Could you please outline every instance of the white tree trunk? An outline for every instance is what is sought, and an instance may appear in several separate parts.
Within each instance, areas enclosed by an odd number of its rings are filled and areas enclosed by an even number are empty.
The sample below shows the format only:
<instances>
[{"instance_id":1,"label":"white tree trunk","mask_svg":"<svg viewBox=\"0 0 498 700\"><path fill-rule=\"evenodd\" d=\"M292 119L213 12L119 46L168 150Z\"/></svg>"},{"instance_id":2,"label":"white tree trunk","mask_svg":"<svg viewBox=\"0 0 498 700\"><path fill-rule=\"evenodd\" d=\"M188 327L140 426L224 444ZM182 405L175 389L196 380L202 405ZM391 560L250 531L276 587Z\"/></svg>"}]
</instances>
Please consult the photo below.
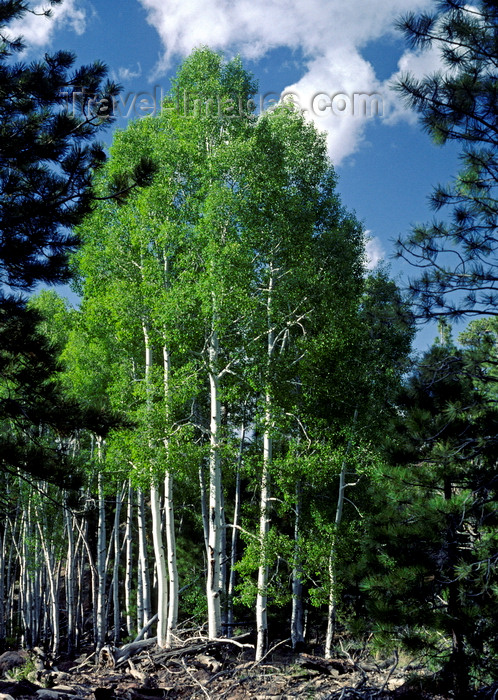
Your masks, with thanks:
<instances>
[{"instance_id":1,"label":"white tree trunk","mask_svg":"<svg viewBox=\"0 0 498 700\"><path fill-rule=\"evenodd\" d=\"M3 532L0 538L0 646L3 646L6 636L6 626L5 622L6 618L5 591L6 561L6 547L9 528L9 522L6 518L3 524Z\"/></svg>"},{"instance_id":2,"label":"white tree trunk","mask_svg":"<svg viewBox=\"0 0 498 700\"><path fill-rule=\"evenodd\" d=\"M6 634L13 634L14 626L15 605L16 583L14 573L16 566L16 559L19 566L21 565L22 553L21 554L22 543L20 539L22 524L21 508L18 502L14 519L9 518L10 530L11 536L8 559L6 566Z\"/></svg>"},{"instance_id":3,"label":"white tree trunk","mask_svg":"<svg viewBox=\"0 0 498 700\"><path fill-rule=\"evenodd\" d=\"M272 400L269 388L269 379L275 343L275 336L273 326L272 312L274 277L274 272L271 266L266 309L267 315L267 387L265 393L265 406L263 444L263 467L261 484L260 505L259 539L260 543L260 562L258 570L256 606L256 624L257 630L256 661L260 661L267 648L268 638L267 603L268 568L266 552L266 542L270 525L269 511L270 505L270 474L269 470L272 459L272 452L273 448L271 432L272 428Z\"/></svg>"},{"instance_id":4,"label":"white tree trunk","mask_svg":"<svg viewBox=\"0 0 498 700\"><path fill-rule=\"evenodd\" d=\"M139 557L137 595L137 629L142 629L147 623L151 616L150 584L147 551L146 528L146 517L144 493L141 489L138 489L137 496L137 505L138 535Z\"/></svg>"},{"instance_id":5,"label":"white tree trunk","mask_svg":"<svg viewBox=\"0 0 498 700\"><path fill-rule=\"evenodd\" d=\"M67 496L64 500L64 516L67 545L67 555L65 579L65 586L67 610L67 650L69 654L73 651L75 643L76 631L75 582L75 550L73 520L72 513L67 506Z\"/></svg>"},{"instance_id":6,"label":"white tree trunk","mask_svg":"<svg viewBox=\"0 0 498 700\"><path fill-rule=\"evenodd\" d=\"M75 547L74 582L74 598L75 611L74 634L74 649L79 649L82 634L84 626L83 588L86 591L85 581L84 550L83 544L76 517L73 514L73 528L78 531L78 536ZM93 572L90 577L93 579ZM91 585L93 592L93 583Z\"/></svg>"},{"instance_id":7,"label":"white tree trunk","mask_svg":"<svg viewBox=\"0 0 498 700\"><path fill-rule=\"evenodd\" d=\"M344 459L339 478L339 487L335 521L335 528L332 537L328 562L329 590L327 629L325 647L325 658L328 659L332 657L332 647L335 634L336 618L336 608L337 604L335 591L336 587L335 565L336 555L336 550L337 530L342 520L346 473L346 462Z\"/></svg>"},{"instance_id":8,"label":"white tree trunk","mask_svg":"<svg viewBox=\"0 0 498 700\"><path fill-rule=\"evenodd\" d=\"M168 597L167 574L167 567L162 535L161 500L157 484L152 483L150 491L151 497L152 531L155 560L157 572L157 613L158 617L157 628L157 642L159 647L164 648L167 643Z\"/></svg>"},{"instance_id":9,"label":"white tree trunk","mask_svg":"<svg viewBox=\"0 0 498 700\"><path fill-rule=\"evenodd\" d=\"M97 557L96 561L97 575L97 599L96 614L97 630L96 647L98 652L104 646L107 632L106 605L106 543L105 502L103 484L103 475L99 470L98 479L98 522L97 545Z\"/></svg>"},{"instance_id":10,"label":"white tree trunk","mask_svg":"<svg viewBox=\"0 0 498 700\"><path fill-rule=\"evenodd\" d=\"M176 548L175 527L173 502L173 479L172 474L168 471L165 478L165 523L167 550L169 585L169 599L168 618L166 638L166 647L172 647L174 639L174 632L177 626L178 612L179 586L176 555Z\"/></svg>"},{"instance_id":11,"label":"white tree trunk","mask_svg":"<svg viewBox=\"0 0 498 700\"><path fill-rule=\"evenodd\" d=\"M205 464L201 461L198 472L199 477L201 508L201 516L203 527L203 534L206 553L208 552L209 532L209 524L207 498L207 493L205 473Z\"/></svg>"},{"instance_id":12,"label":"white tree trunk","mask_svg":"<svg viewBox=\"0 0 498 700\"><path fill-rule=\"evenodd\" d=\"M40 542L45 562L48 585L51 627L52 641L51 651L54 656L58 654L60 643L60 636L58 588L57 579L58 581L58 568L55 564L55 558L53 554L49 549L49 545L46 540L40 520L39 513L36 513L38 530L40 538ZM31 630L33 627L33 618L32 611L30 611L30 622ZM30 589L33 594L34 592L32 584Z\"/></svg>"},{"instance_id":13,"label":"white tree trunk","mask_svg":"<svg viewBox=\"0 0 498 700\"><path fill-rule=\"evenodd\" d=\"M31 593L29 575L29 561L30 555L28 547L28 543L33 539L33 535L31 531L31 507L29 502L22 516L22 522L20 544L19 550L20 550L19 562L20 570L19 578L20 582L19 591L19 605L24 631L24 640L27 647L31 648L32 644L31 635Z\"/></svg>"},{"instance_id":14,"label":"white tree trunk","mask_svg":"<svg viewBox=\"0 0 498 700\"><path fill-rule=\"evenodd\" d=\"M296 485L296 501L295 512L294 535L294 556L292 578L292 605L291 628L291 639L293 650L299 644L304 642L304 619L303 600L302 593L303 589L301 577L301 553L299 543L301 511L301 485L299 481Z\"/></svg>"},{"instance_id":15,"label":"white tree trunk","mask_svg":"<svg viewBox=\"0 0 498 700\"><path fill-rule=\"evenodd\" d=\"M237 462L234 509L234 513L230 553L230 569L227 593L227 634L229 637L233 635L234 622L233 605L233 599L235 590L236 574L235 565L237 560L238 530L240 524L241 504L241 468L245 437L245 423L242 422L240 434L239 449Z\"/></svg>"},{"instance_id":16,"label":"white tree trunk","mask_svg":"<svg viewBox=\"0 0 498 700\"><path fill-rule=\"evenodd\" d=\"M227 636L227 615L228 611L226 603L227 587L227 576L228 572L227 549L226 523L225 512L225 506L223 489L221 489L220 527L221 531L220 554L220 578L218 587L220 592L220 603L224 603L221 607L221 631L223 636Z\"/></svg>"},{"instance_id":17,"label":"white tree trunk","mask_svg":"<svg viewBox=\"0 0 498 700\"><path fill-rule=\"evenodd\" d=\"M336 589L336 577L335 572L336 550L337 533L342 520L345 494L346 482L347 456L351 447L351 441L349 439L339 478L339 486L335 520L335 525L331 543L328 564L329 586L328 614L326 639L325 646L325 658L331 658L332 654L332 647L335 634L336 620L336 610L337 604L335 591ZM353 426L355 425L357 417L357 410L355 410L353 421Z\"/></svg>"},{"instance_id":18,"label":"white tree trunk","mask_svg":"<svg viewBox=\"0 0 498 700\"><path fill-rule=\"evenodd\" d=\"M207 556L207 596L208 618L208 634L210 638L218 638L221 634L221 606L219 585L220 581L221 535L221 464L219 438L220 440L221 411L219 395L218 360L218 339L216 330L212 328L209 350L210 415L210 431L209 482L209 511L208 520L209 526Z\"/></svg>"},{"instance_id":19,"label":"white tree trunk","mask_svg":"<svg viewBox=\"0 0 498 700\"><path fill-rule=\"evenodd\" d=\"M133 536L132 532L133 508L134 491L130 481L128 484L127 507L126 516L125 537L125 598L126 620L126 629L128 636L132 635L134 624L131 613L132 599L132 595L133 559Z\"/></svg>"},{"instance_id":20,"label":"white tree trunk","mask_svg":"<svg viewBox=\"0 0 498 700\"><path fill-rule=\"evenodd\" d=\"M167 467L164 482L165 516L165 528L169 585L168 596L168 615L166 633L166 645L169 649L173 643L174 632L177 626L179 589L176 548L174 509L173 476L171 472ZM167 345L163 344L163 368L165 432L164 445L167 460L169 455L169 445L168 432L170 425L170 405L171 357ZM168 284L168 262L165 258L165 268L166 284Z\"/></svg>"},{"instance_id":21,"label":"white tree trunk","mask_svg":"<svg viewBox=\"0 0 498 700\"><path fill-rule=\"evenodd\" d=\"M256 610L257 641L256 650L256 661L261 660L267 648L268 640L267 597L267 590L269 569L266 559L266 542L270 527L269 510L270 486L269 467L272 457L272 439L269 433L269 427L266 426L264 435L263 458L263 469L261 482L259 535L260 547L260 563L258 568ZM270 415L267 410L266 420L267 426L269 426ZM269 407L269 399L267 395L267 404Z\"/></svg>"},{"instance_id":22,"label":"white tree trunk","mask_svg":"<svg viewBox=\"0 0 498 700\"><path fill-rule=\"evenodd\" d=\"M113 574L113 606L114 628L114 644L117 646L120 640L121 614L119 598L119 575L120 553L120 547L119 530L120 518L123 496L122 490L117 485L116 490L116 494L114 522L114 551Z\"/></svg>"}]
</instances>

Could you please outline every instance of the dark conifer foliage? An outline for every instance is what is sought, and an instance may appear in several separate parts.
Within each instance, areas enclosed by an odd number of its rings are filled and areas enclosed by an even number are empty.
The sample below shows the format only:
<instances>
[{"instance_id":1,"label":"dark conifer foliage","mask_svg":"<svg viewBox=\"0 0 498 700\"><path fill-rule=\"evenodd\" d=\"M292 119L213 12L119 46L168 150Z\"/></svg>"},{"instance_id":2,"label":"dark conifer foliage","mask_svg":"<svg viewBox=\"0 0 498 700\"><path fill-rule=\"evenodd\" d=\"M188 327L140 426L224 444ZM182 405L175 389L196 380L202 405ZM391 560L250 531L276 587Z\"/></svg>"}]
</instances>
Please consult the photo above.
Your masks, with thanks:
<instances>
[{"instance_id":1,"label":"dark conifer foliage","mask_svg":"<svg viewBox=\"0 0 498 700\"><path fill-rule=\"evenodd\" d=\"M67 51L59 51L43 60L28 64L14 61L15 54L22 48L22 41L6 39L4 25L0 50L0 252L2 283L29 290L39 281L54 282L68 280L66 253L74 247L76 240L71 229L89 209L91 201L91 179L93 170L106 158L102 148L94 139L112 119L112 114L100 116L96 107L98 101L118 95L118 85L105 81L107 72L106 66L99 61L72 71L76 56ZM23 16L28 10L26 2L2 2L0 12L1 23L8 26L9 21Z\"/></svg>"},{"instance_id":2,"label":"dark conifer foliage","mask_svg":"<svg viewBox=\"0 0 498 700\"><path fill-rule=\"evenodd\" d=\"M496 673L498 661L498 641L495 624L498 607L496 570L498 551L496 539L498 488L496 453L498 438L498 414L492 395L476 381L473 353L456 348L447 337L427 352L411 377L400 403L398 438L391 443L390 466L386 466L384 487L377 493L379 513L366 524L365 553L368 573L363 582L378 633L397 634L415 649L424 650L444 664L447 682L460 697L467 697L471 680L484 681Z\"/></svg>"},{"instance_id":3,"label":"dark conifer foliage","mask_svg":"<svg viewBox=\"0 0 498 700\"><path fill-rule=\"evenodd\" d=\"M8 24L34 11L28 2L17 0L0 1L0 367L2 379L0 388L1 464L4 469L21 469L32 474L55 480L61 478L66 462L61 435L67 436L83 417L83 411L65 401L56 387L56 368L48 342L36 330L38 316L27 308L22 292L31 291L39 282L56 283L67 281L69 277L67 256L78 243L72 228L90 210L93 196L91 187L93 171L105 160L104 148L94 140L112 121L112 98L118 94L120 87L106 80L107 68L100 62L74 69L75 57L70 51L60 51L30 64L15 60L24 47L22 37L12 37ZM127 180L127 188L145 183L152 170L141 162L139 166L140 184L133 172ZM55 430L48 446L46 430ZM107 430L101 423L99 431Z\"/></svg>"},{"instance_id":4,"label":"dark conifer foliage","mask_svg":"<svg viewBox=\"0 0 498 700\"><path fill-rule=\"evenodd\" d=\"M498 212L497 200L498 184L498 9L495 0L481 0L473 5L459 0L441 0L433 13L420 15L408 14L397 24L413 48L434 47L440 51L443 70L420 80L409 74L401 77L395 87L405 98L408 105L419 112L422 125L438 145L456 140L462 147L461 156L462 170L450 184L436 186L431 197L432 208L444 217L426 225L417 225L408 236L398 241L398 255L421 269L421 276L412 282L411 291L420 317L444 316L457 318L463 315L497 314L498 270L497 264L498 242L497 230Z\"/></svg>"}]
</instances>

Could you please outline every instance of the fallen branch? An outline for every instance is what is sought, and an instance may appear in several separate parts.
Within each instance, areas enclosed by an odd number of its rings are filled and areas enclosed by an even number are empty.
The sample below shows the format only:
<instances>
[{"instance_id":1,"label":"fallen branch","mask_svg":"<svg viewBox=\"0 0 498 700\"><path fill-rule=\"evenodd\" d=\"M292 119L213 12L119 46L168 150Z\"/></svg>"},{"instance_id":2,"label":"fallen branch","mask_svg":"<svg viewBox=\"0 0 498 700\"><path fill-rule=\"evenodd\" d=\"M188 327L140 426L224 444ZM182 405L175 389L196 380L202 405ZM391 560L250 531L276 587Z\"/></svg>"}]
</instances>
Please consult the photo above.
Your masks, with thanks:
<instances>
[{"instance_id":1,"label":"fallen branch","mask_svg":"<svg viewBox=\"0 0 498 700\"><path fill-rule=\"evenodd\" d=\"M291 640L292 639L288 638L279 642L269 649L265 655L258 661L254 662L251 668L254 668L262 663L270 654L274 652L275 649L284 644L291 641Z\"/></svg>"},{"instance_id":2,"label":"fallen branch","mask_svg":"<svg viewBox=\"0 0 498 700\"><path fill-rule=\"evenodd\" d=\"M121 647L122 648L115 649L114 654L115 667L121 665L131 657L144 650L157 644L157 637L153 637L145 640L134 641Z\"/></svg>"},{"instance_id":3,"label":"fallen branch","mask_svg":"<svg viewBox=\"0 0 498 700\"><path fill-rule=\"evenodd\" d=\"M158 618L158 614L156 613L146 624L140 631L137 635L133 641L134 642L136 642L141 641L152 626L157 620Z\"/></svg>"},{"instance_id":4,"label":"fallen branch","mask_svg":"<svg viewBox=\"0 0 498 700\"><path fill-rule=\"evenodd\" d=\"M237 646L240 648L249 648L254 649L254 645L249 643L243 643L239 642L236 638L214 638L208 641L212 642L216 642L224 644L232 644ZM242 635L243 637L247 635Z\"/></svg>"},{"instance_id":5,"label":"fallen branch","mask_svg":"<svg viewBox=\"0 0 498 700\"><path fill-rule=\"evenodd\" d=\"M205 695L208 700L212 700L210 695L203 685L198 681L190 671L187 666L183 658L182 660L182 665L184 669L191 679L193 680L195 684L199 686Z\"/></svg>"},{"instance_id":6,"label":"fallen branch","mask_svg":"<svg viewBox=\"0 0 498 700\"><path fill-rule=\"evenodd\" d=\"M68 670L70 670L70 672L80 669L85 666L89 664L91 659L95 656L96 652L94 652L88 656L85 660L76 666L75 666Z\"/></svg>"}]
</instances>

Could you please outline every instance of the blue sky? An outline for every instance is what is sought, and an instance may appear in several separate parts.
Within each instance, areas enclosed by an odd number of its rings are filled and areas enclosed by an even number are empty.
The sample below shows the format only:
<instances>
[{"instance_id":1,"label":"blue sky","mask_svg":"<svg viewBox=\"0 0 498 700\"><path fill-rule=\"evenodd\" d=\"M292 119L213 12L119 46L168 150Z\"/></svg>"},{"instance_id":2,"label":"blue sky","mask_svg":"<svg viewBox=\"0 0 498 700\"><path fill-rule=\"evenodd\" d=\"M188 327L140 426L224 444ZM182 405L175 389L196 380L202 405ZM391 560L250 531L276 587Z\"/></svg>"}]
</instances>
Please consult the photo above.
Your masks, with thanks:
<instances>
[{"instance_id":1,"label":"blue sky","mask_svg":"<svg viewBox=\"0 0 498 700\"><path fill-rule=\"evenodd\" d=\"M108 65L111 76L124 86L121 111L118 127L125 127L128 119L150 113L156 98L169 89L169 80L181 60L195 47L204 43L231 56L240 52L246 66L259 81L258 101L270 93L289 92L320 129L326 131L329 153L339 176L339 192L346 207L354 210L372 239L368 247L373 262L382 257L390 263L392 275L402 283L416 272L406 264L391 260L394 239L415 224L433 218L427 200L433 185L450 180L458 168L457 150L454 146L436 147L422 131L414 114L406 110L388 84L403 69L420 76L438 69L440 60L436 52L419 53L409 50L402 36L393 28L393 22L402 12L432 10L435 0L319 0L118 0L65 0L62 6L54 8L52 19L29 16L16 29L31 47L24 59L30 60L56 49L72 49L77 55L78 65L100 59ZM434 326L420 331L417 347L425 348L435 337ZM355 106L367 104L367 116L362 115Z\"/></svg>"}]
</instances>

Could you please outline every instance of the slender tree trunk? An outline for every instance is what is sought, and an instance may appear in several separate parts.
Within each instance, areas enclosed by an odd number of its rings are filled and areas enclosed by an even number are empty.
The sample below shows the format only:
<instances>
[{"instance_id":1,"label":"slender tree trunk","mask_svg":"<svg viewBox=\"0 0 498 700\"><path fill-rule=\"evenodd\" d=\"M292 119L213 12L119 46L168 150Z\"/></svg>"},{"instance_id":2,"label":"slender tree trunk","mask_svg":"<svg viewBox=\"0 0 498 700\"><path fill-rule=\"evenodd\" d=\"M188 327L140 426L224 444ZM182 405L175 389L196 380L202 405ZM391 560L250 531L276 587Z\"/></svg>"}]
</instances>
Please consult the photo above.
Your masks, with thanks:
<instances>
[{"instance_id":1,"label":"slender tree trunk","mask_svg":"<svg viewBox=\"0 0 498 700\"><path fill-rule=\"evenodd\" d=\"M165 528L169 585L168 596L168 615L166 633L166 645L169 649L173 643L174 632L177 625L179 588L177 564L175 529L173 475L167 467L164 482L165 512ZM169 441L168 432L170 425L170 407L171 357L166 342L163 346L163 374L165 417L165 432L164 445L167 461L169 454ZM168 261L165 257L165 268L166 286L168 283Z\"/></svg>"},{"instance_id":2,"label":"slender tree trunk","mask_svg":"<svg viewBox=\"0 0 498 700\"><path fill-rule=\"evenodd\" d=\"M161 527L162 523L161 512L161 501L157 484L153 482L150 489L151 497L152 531L156 567L157 571L157 613L158 617L157 628L157 642L159 647L164 648L167 643L168 597L166 556L164 549Z\"/></svg>"},{"instance_id":3,"label":"slender tree trunk","mask_svg":"<svg viewBox=\"0 0 498 700\"><path fill-rule=\"evenodd\" d=\"M46 540L40 520L38 512L37 515L37 525L40 538L40 542L45 562L47 579L48 579L49 605L50 613L52 641L51 650L54 657L58 654L60 643L60 636L58 588L58 568L55 564L55 558L53 554L49 549L49 545ZM33 618L30 613L30 628L33 629ZM32 585L30 590L33 592Z\"/></svg>"},{"instance_id":4,"label":"slender tree trunk","mask_svg":"<svg viewBox=\"0 0 498 700\"><path fill-rule=\"evenodd\" d=\"M259 536L260 546L260 562L258 570L256 606L257 641L256 650L256 661L260 660L266 651L268 644L267 590L269 569L267 562L266 547L266 542L269 531L270 523L269 513L270 485L269 467L272 457L272 439L268 431L265 427L264 442L263 470L261 483ZM269 420L269 412L265 418Z\"/></svg>"},{"instance_id":5,"label":"slender tree trunk","mask_svg":"<svg viewBox=\"0 0 498 700\"><path fill-rule=\"evenodd\" d=\"M134 491L130 481L128 485L127 504L125 538L125 598L126 620L126 629L128 637L132 635L134 624L131 613L132 599L133 557L133 534L132 530L133 516L133 509Z\"/></svg>"},{"instance_id":6,"label":"slender tree trunk","mask_svg":"<svg viewBox=\"0 0 498 700\"><path fill-rule=\"evenodd\" d=\"M32 623L32 617L33 605L32 601L33 593L30 576L30 571L32 567L32 554L29 550L29 543L36 539L36 535L33 528L31 498L29 498L23 517L23 526L21 530L22 534L21 538L22 554L20 561L21 570L20 575L19 605L23 623L25 644L29 649L34 645Z\"/></svg>"},{"instance_id":7,"label":"slender tree trunk","mask_svg":"<svg viewBox=\"0 0 498 700\"><path fill-rule=\"evenodd\" d=\"M327 628L325 647L325 658L328 659L332 657L332 647L335 635L336 623L336 608L337 604L336 597L336 578L335 571L336 549L337 531L342 520L343 504L344 500L345 478L346 464L344 461L340 474L339 488L334 531L332 537L328 562L329 592Z\"/></svg>"},{"instance_id":8,"label":"slender tree trunk","mask_svg":"<svg viewBox=\"0 0 498 700\"><path fill-rule=\"evenodd\" d=\"M259 538L260 546L260 562L258 570L256 606L256 624L257 630L256 661L260 660L267 649L268 641L267 591L269 570L266 551L266 543L270 527L269 511L270 507L270 465L272 460L273 440L271 435L273 418L272 413L272 400L269 385L272 361L274 350L275 338L272 315L274 276L273 267L270 267L270 274L267 301L267 374L266 382L263 445L263 466L261 483L260 502Z\"/></svg>"},{"instance_id":9,"label":"slender tree trunk","mask_svg":"<svg viewBox=\"0 0 498 700\"><path fill-rule=\"evenodd\" d=\"M114 638L114 644L117 646L120 640L121 614L119 598L119 575L120 553L119 525L123 496L122 489L116 486L116 496L114 522L114 551L113 574L113 596Z\"/></svg>"},{"instance_id":10,"label":"slender tree trunk","mask_svg":"<svg viewBox=\"0 0 498 700\"><path fill-rule=\"evenodd\" d=\"M166 557L162 533L161 498L158 487L156 474L151 474L152 480L150 490L151 501L152 533L157 579L157 641L159 647L164 648L167 643L168 597L168 579ZM145 376L147 396L147 412L150 421L152 418L152 390L151 381L152 359L152 350L148 326L144 322L143 327L145 353Z\"/></svg>"},{"instance_id":11,"label":"slender tree trunk","mask_svg":"<svg viewBox=\"0 0 498 700\"><path fill-rule=\"evenodd\" d=\"M227 606L227 575L228 571L227 550L226 524L224 494L222 488L221 493L220 524L221 531L220 554L220 577L219 584L221 611L221 631L223 636L227 636L227 615L228 611Z\"/></svg>"},{"instance_id":12,"label":"slender tree trunk","mask_svg":"<svg viewBox=\"0 0 498 700\"><path fill-rule=\"evenodd\" d=\"M42 568L39 567L31 581L32 587L32 634L31 632L33 647L39 643L41 620L42 596L41 593L42 588L41 584L43 572Z\"/></svg>"},{"instance_id":13,"label":"slender tree trunk","mask_svg":"<svg viewBox=\"0 0 498 700\"><path fill-rule=\"evenodd\" d=\"M177 566L176 553L175 525L173 503L173 479L172 474L168 471L165 478L165 524L167 548L169 584L169 597L168 619L166 641L166 645L169 649L173 644L174 638L174 632L177 626L178 612L179 587Z\"/></svg>"},{"instance_id":14,"label":"slender tree trunk","mask_svg":"<svg viewBox=\"0 0 498 700\"><path fill-rule=\"evenodd\" d=\"M97 607L96 611L97 619L97 631L96 648L98 652L105 644L107 630L106 607L106 548L106 540L105 503L102 472L99 470L98 479L98 521L97 544ZM99 453L101 449L101 445L99 440Z\"/></svg>"},{"instance_id":15,"label":"slender tree trunk","mask_svg":"<svg viewBox=\"0 0 498 700\"><path fill-rule=\"evenodd\" d=\"M5 519L3 526L3 531L0 538L0 648L4 644L6 637L6 626L5 622L6 618L5 583L6 569L6 547L9 528L9 521Z\"/></svg>"},{"instance_id":16,"label":"slender tree trunk","mask_svg":"<svg viewBox=\"0 0 498 700\"><path fill-rule=\"evenodd\" d=\"M67 612L67 649L68 655L74 651L76 628L75 587L75 547L74 540L73 519L72 514L67 505L67 494L64 500L64 516L67 544L67 555L65 581Z\"/></svg>"},{"instance_id":17,"label":"slender tree trunk","mask_svg":"<svg viewBox=\"0 0 498 700\"><path fill-rule=\"evenodd\" d=\"M218 638L221 633L221 606L219 585L220 581L221 535L221 478L220 439L221 411L219 395L218 360L218 354L219 350L217 332L213 326L210 340L209 353L210 413L210 448L209 471L210 478L209 487L209 527L207 557L207 596L208 618L208 634L210 638Z\"/></svg>"},{"instance_id":18,"label":"slender tree trunk","mask_svg":"<svg viewBox=\"0 0 498 700\"><path fill-rule=\"evenodd\" d=\"M235 589L236 577L236 571L235 566L237 559L238 535L238 530L240 522L241 504L241 468L245 437L245 419L241 426L238 457L237 461L236 474L234 513L230 553L230 569L227 594L227 634L229 637L233 635L234 623L233 601Z\"/></svg>"},{"instance_id":19,"label":"slender tree trunk","mask_svg":"<svg viewBox=\"0 0 498 700\"><path fill-rule=\"evenodd\" d=\"M84 545L76 516L73 514L73 526L78 532L78 537L76 541L75 552L75 562L74 567L75 575L74 579L75 587L75 615L74 638L74 650L80 649L80 642L84 627L85 612L83 602L83 591L87 588L85 584ZM93 594L93 586L94 572L90 572L92 592Z\"/></svg>"},{"instance_id":20,"label":"slender tree trunk","mask_svg":"<svg viewBox=\"0 0 498 700\"><path fill-rule=\"evenodd\" d=\"M15 579L14 571L16 558L20 566L22 556L21 543L19 540L19 533L22 526L22 521L20 504L18 503L16 507L16 511L14 519L9 518L11 537L7 564L6 579L6 634L12 636L14 629L14 601Z\"/></svg>"},{"instance_id":21,"label":"slender tree trunk","mask_svg":"<svg viewBox=\"0 0 498 700\"><path fill-rule=\"evenodd\" d=\"M294 529L294 546L292 580L292 605L291 628L291 640L293 649L296 649L297 645L304 643L304 621L303 598L303 590L302 579L300 537L301 515L302 500L301 491L301 484L299 480L296 485L296 499Z\"/></svg>"},{"instance_id":22,"label":"slender tree trunk","mask_svg":"<svg viewBox=\"0 0 498 700\"><path fill-rule=\"evenodd\" d=\"M205 464L201 461L199 465L199 481L200 489L201 511L201 516L202 520L204 541L206 553L208 552L209 532L209 525L207 497L207 491L205 473Z\"/></svg>"},{"instance_id":23,"label":"slender tree trunk","mask_svg":"<svg viewBox=\"0 0 498 700\"><path fill-rule=\"evenodd\" d=\"M142 629L147 623L151 616L150 582L147 552L146 529L146 522L145 501L143 492L140 488L137 493L138 542L139 550L138 585L137 586L137 629Z\"/></svg>"},{"instance_id":24,"label":"slender tree trunk","mask_svg":"<svg viewBox=\"0 0 498 700\"><path fill-rule=\"evenodd\" d=\"M346 483L347 459L348 454L351 448L351 438L346 446L346 454L343 460L339 477L339 485L334 528L331 544L328 564L329 586L328 616L325 649L325 658L328 659L332 657L332 647L335 635L337 609L336 592L336 574L335 570L337 539L339 529L342 521ZM353 419L353 428L356 423L358 410L356 408Z\"/></svg>"},{"instance_id":25,"label":"slender tree trunk","mask_svg":"<svg viewBox=\"0 0 498 700\"><path fill-rule=\"evenodd\" d=\"M74 522L79 532L79 536L85 550L91 577L92 622L93 638L97 644L97 630L98 576L97 569L88 539L88 533L89 525L86 519L81 526L75 518ZM79 596L82 608L80 618L84 622L85 611L84 607L85 581L79 578ZM82 560L82 571L84 571L84 564Z\"/></svg>"}]
</instances>

